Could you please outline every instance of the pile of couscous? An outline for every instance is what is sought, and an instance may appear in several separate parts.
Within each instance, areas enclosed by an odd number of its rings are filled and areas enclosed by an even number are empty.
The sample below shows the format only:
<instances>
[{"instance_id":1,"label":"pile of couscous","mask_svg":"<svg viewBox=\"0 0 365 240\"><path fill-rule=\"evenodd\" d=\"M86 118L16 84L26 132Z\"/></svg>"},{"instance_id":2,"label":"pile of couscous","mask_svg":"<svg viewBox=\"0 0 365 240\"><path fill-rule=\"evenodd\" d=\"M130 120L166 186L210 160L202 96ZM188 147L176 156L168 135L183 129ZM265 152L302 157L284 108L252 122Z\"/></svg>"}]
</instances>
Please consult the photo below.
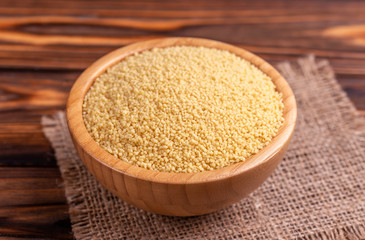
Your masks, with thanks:
<instances>
[{"instance_id":1,"label":"pile of couscous","mask_svg":"<svg viewBox=\"0 0 365 240\"><path fill-rule=\"evenodd\" d=\"M283 104L281 94L276 91L271 79L260 70L245 60L227 51L204 47L178 46L177 47L157 48L130 56L108 69L95 80L85 97L83 107L83 117L87 129L95 141L103 148L120 159L143 168L166 172L195 172L206 171L220 168L243 161L267 145L276 134L283 121Z\"/></svg>"}]
</instances>

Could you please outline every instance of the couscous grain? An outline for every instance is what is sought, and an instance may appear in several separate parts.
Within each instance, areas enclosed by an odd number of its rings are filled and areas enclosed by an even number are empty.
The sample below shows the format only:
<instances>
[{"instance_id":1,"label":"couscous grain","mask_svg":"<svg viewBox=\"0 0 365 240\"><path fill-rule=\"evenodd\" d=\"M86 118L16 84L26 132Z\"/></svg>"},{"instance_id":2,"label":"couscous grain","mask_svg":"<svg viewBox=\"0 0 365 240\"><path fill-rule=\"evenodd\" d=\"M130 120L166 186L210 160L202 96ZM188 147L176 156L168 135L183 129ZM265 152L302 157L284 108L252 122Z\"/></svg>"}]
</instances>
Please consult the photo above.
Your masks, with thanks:
<instances>
[{"instance_id":1,"label":"couscous grain","mask_svg":"<svg viewBox=\"0 0 365 240\"><path fill-rule=\"evenodd\" d=\"M283 104L281 94L275 90L275 86L267 75L247 61L227 51L204 47L178 46L177 47L157 48L127 57L122 61L111 67L97 78L85 96L83 107L83 117L87 129L95 141L103 148L120 159L143 168L166 172L199 172L220 168L243 161L267 145L276 134L283 121Z\"/></svg>"}]
</instances>

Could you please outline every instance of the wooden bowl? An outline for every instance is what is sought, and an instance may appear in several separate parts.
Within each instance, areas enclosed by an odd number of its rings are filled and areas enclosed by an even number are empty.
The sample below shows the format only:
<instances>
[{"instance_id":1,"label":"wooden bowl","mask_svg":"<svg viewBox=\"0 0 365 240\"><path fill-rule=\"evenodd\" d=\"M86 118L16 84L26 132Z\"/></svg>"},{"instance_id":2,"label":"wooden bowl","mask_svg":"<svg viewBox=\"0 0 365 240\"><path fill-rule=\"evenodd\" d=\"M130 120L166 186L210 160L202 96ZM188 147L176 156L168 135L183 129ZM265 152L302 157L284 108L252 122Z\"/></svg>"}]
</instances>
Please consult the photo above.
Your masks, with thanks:
<instances>
[{"instance_id":1,"label":"wooden bowl","mask_svg":"<svg viewBox=\"0 0 365 240\"><path fill-rule=\"evenodd\" d=\"M136 43L116 50L99 59L83 72L72 87L67 104L67 119L70 132L79 155L85 165L98 181L106 188L125 201L145 210L155 213L174 216L189 216L207 214L221 209L238 201L257 188L270 175L280 162L287 148L295 127L297 112L295 99L292 90L282 76L269 64L257 56L243 49L224 43L210 40L193 38L166 38ZM132 165L113 156L98 145L89 134L84 124L82 112L83 99L95 78L101 74L109 67L122 60L129 55L156 47L183 46L201 46L226 50L247 60L270 76L278 91L282 93L284 105L284 122L277 135L270 144L244 162L215 170L196 173L168 173L149 170Z\"/></svg>"}]
</instances>

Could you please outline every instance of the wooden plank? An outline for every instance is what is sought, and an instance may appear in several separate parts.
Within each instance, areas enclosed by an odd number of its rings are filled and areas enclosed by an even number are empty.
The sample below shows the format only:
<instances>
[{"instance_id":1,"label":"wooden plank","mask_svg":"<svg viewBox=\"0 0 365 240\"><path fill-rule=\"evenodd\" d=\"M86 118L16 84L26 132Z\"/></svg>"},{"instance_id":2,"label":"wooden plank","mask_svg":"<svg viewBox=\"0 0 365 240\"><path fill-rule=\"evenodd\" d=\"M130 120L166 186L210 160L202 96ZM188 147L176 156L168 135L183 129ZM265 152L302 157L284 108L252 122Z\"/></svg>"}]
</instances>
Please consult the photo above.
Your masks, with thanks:
<instances>
[{"instance_id":1,"label":"wooden plank","mask_svg":"<svg viewBox=\"0 0 365 240\"><path fill-rule=\"evenodd\" d=\"M45 206L14 207L0 208L0 219L2 219L0 226L0 239L73 239L71 234L70 221L68 217L68 206L64 204L59 205Z\"/></svg>"},{"instance_id":2,"label":"wooden plank","mask_svg":"<svg viewBox=\"0 0 365 240\"><path fill-rule=\"evenodd\" d=\"M63 185L63 183L62 179L58 176L50 178L1 178L0 181L0 191L13 190L18 190L37 189L47 189L58 188L62 189Z\"/></svg>"},{"instance_id":3,"label":"wooden plank","mask_svg":"<svg viewBox=\"0 0 365 240\"><path fill-rule=\"evenodd\" d=\"M0 190L1 198L0 203L0 207L7 206L14 206L33 205L52 204L56 204L65 203L64 189L60 188L40 189L35 189L29 188L31 189L22 189Z\"/></svg>"},{"instance_id":4,"label":"wooden plank","mask_svg":"<svg viewBox=\"0 0 365 240\"><path fill-rule=\"evenodd\" d=\"M21 167L1 167L0 165L0 179L11 178L19 179L20 178L51 178L55 177L60 178L61 176L59 169L56 167L29 167L25 166Z\"/></svg>"},{"instance_id":5,"label":"wooden plank","mask_svg":"<svg viewBox=\"0 0 365 240\"><path fill-rule=\"evenodd\" d=\"M68 211L68 206L64 203L66 202L62 186L62 181L56 168L49 169L43 168L6 168L0 167L0 201L0 238L6 239L31 238L68 239L72 239Z\"/></svg>"}]
</instances>

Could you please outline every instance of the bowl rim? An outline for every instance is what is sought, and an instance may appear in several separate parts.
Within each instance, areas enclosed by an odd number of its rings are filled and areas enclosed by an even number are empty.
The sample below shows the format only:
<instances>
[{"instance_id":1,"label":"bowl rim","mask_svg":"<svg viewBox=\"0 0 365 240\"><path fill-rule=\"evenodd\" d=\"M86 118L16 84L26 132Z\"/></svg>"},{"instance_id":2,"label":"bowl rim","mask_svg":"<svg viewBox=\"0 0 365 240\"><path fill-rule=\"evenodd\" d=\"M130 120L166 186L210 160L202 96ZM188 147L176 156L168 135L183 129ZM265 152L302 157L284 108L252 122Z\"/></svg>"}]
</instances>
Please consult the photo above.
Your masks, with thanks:
<instances>
[{"instance_id":1,"label":"bowl rim","mask_svg":"<svg viewBox=\"0 0 365 240\"><path fill-rule=\"evenodd\" d=\"M88 154L100 163L124 175L141 180L158 183L179 184L195 184L218 181L223 179L227 179L244 173L263 164L273 158L286 144L291 138L295 127L297 115L297 109L294 95L289 85L276 69L259 57L248 51L238 47L218 41L199 38L174 37L172 38L162 38L139 42L117 49L107 54L100 58L88 67L78 78L75 82L71 90L68 98L66 110L67 114L67 121L74 143L80 147ZM86 128L83 119L82 108L85 95L96 78L108 68L119 62L126 57L143 51L158 47L159 48L169 47L171 46L201 46L211 48L226 50L250 62L270 77L275 85L277 91L282 93L284 108L283 113L284 121L277 134L270 143L254 155L251 156L243 162L236 163L225 167L213 170L194 173L187 173L161 172L147 169L136 166L119 159L106 151L94 141Z\"/></svg>"}]
</instances>

